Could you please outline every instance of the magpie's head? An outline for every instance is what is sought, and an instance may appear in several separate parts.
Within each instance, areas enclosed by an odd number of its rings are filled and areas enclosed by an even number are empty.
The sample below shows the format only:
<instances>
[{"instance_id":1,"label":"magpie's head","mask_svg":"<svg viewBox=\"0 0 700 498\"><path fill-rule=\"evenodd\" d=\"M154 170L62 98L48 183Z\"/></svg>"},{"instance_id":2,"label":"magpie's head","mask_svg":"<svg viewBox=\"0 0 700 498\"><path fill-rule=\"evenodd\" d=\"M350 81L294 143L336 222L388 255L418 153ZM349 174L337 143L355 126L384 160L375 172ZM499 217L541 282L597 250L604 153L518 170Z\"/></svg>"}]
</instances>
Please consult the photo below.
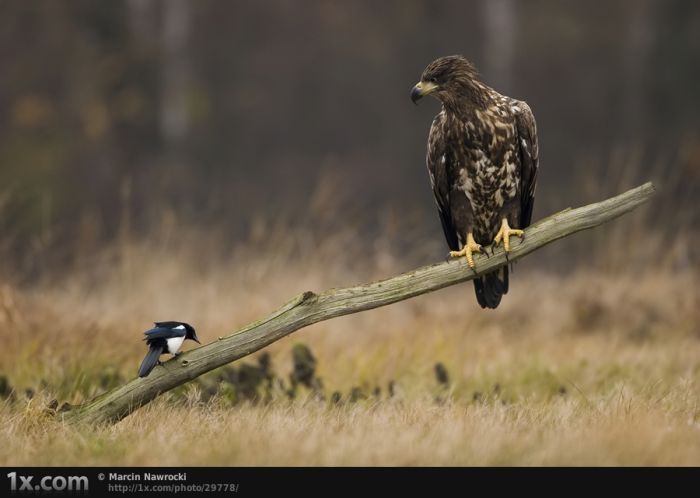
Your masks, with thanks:
<instances>
[{"instance_id":1,"label":"magpie's head","mask_svg":"<svg viewBox=\"0 0 700 498\"><path fill-rule=\"evenodd\" d=\"M196 334L196 332L194 328L190 325L186 323L182 323L182 325L184 325L186 330L186 334L185 338L191 340L192 340L200 344L201 344Z\"/></svg>"}]
</instances>

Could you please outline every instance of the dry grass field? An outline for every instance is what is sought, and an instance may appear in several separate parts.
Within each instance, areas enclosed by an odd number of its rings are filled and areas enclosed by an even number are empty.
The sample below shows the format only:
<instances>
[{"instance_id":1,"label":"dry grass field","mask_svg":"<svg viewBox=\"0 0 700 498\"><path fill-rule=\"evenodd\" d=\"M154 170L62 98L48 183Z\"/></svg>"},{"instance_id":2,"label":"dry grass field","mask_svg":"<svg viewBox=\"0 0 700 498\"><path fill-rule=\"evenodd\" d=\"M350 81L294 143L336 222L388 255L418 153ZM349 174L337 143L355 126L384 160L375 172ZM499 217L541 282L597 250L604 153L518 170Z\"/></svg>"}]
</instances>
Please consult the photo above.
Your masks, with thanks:
<instances>
[{"instance_id":1,"label":"dry grass field","mask_svg":"<svg viewBox=\"0 0 700 498\"><path fill-rule=\"evenodd\" d=\"M153 239L135 241L127 238L111 249L84 253L71 271L26 285L8 276L0 286L0 440L0 465L680 465L700 465L700 311L695 270L688 261L691 239L679 235L663 242L648 232L632 258L616 258L630 236L641 241L639 212L578 237L597 248L568 272L556 272L530 262L577 246L560 244L534 254L516 266L510 292L496 311L484 311L477 307L471 284L464 284L385 308L316 324L268 347L270 366L259 379L258 353L164 396L113 427L67 427L45 415L51 400L76 404L134 376L145 350L139 334L155 319L178 319L192 322L206 343L268 313L299 292L353 284L406 270L426 253L443 250L438 241L408 263L399 246L380 239L369 256L349 228L322 239L302 230L266 226L264 240L255 232L225 255L203 250L201 232L179 230L176 245L168 222ZM292 393L293 350L305 343L316 360L306 362L308 389L302 380ZM216 237L208 236L209 245L216 247ZM654 265L637 264L656 257Z\"/></svg>"}]
</instances>

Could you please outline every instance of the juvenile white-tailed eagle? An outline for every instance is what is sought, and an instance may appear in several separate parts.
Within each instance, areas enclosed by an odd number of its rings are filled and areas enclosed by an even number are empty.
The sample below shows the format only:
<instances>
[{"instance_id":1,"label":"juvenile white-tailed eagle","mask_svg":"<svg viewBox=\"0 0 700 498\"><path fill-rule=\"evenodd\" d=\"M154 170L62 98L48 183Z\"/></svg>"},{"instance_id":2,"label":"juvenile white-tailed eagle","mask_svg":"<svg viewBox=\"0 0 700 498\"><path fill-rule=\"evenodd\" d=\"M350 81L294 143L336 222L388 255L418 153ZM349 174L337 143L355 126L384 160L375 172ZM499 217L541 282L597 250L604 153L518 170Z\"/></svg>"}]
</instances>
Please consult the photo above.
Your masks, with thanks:
<instances>
[{"instance_id":1,"label":"juvenile white-tailed eagle","mask_svg":"<svg viewBox=\"0 0 700 498\"><path fill-rule=\"evenodd\" d=\"M538 147L535 119L527 103L500 94L480 81L474 66L463 57L458 55L439 58L427 66L419 83L410 91L413 102L426 95L432 95L442 102L442 109L433 120L428 139L427 162L431 183L451 257L465 256L470 267L475 268L473 253L481 252L482 245L502 243L506 252L510 251L510 236L523 236L523 230L531 221L538 167ZM475 279L474 284L478 302L484 308L496 308L508 290L508 267L504 266L498 270Z\"/></svg>"}]
</instances>

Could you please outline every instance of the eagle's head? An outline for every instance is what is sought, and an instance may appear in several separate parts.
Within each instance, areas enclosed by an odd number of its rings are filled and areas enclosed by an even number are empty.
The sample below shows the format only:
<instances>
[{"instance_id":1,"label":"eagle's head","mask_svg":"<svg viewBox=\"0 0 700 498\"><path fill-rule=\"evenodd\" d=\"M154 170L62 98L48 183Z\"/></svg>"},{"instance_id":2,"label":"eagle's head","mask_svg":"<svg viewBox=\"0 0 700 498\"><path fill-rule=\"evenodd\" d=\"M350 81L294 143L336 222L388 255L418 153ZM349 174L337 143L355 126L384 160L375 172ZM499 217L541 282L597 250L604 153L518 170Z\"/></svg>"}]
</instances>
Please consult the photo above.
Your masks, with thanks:
<instances>
[{"instance_id":1,"label":"eagle's head","mask_svg":"<svg viewBox=\"0 0 700 498\"><path fill-rule=\"evenodd\" d=\"M477 75L475 67L461 55L452 55L437 59L429 64L424 71L419 82L413 88L411 92L411 99L415 104L421 98L427 95L433 95L444 103L456 99L461 95L473 88Z\"/></svg>"}]
</instances>

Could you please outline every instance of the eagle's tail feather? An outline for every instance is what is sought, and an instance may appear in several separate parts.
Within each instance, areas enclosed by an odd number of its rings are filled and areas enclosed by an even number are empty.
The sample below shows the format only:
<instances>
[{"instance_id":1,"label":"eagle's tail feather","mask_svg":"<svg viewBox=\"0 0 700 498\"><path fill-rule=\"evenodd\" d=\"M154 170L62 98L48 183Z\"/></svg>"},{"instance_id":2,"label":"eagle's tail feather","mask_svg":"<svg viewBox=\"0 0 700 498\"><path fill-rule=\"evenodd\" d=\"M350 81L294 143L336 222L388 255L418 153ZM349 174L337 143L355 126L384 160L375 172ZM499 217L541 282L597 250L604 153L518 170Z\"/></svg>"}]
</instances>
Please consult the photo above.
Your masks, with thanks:
<instances>
[{"instance_id":1,"label":"eagle's tail feather","mask_svg":"<svg viewBox=\"0 0 700 498\"><path fill-rule=\"evenodd\" d=\"M158 364L159 358L163 351L163 348L158 346L151 346L140 367L138 373L139 377L144 377L148 376L155 366Z\"/></svg>"},{"instance_id":2,"label":"eagle's tail feather","mask_svg":"<svg viewBox=\"0 0 700 498\"><path fill-rule=\"evenodd\" d=\"M488 308L495 309L499 305L502 296L508 292L509 283L507 266L500 269L473 280L475 291L479 305L483 308Z\"/></svg>"}]
</instances>

